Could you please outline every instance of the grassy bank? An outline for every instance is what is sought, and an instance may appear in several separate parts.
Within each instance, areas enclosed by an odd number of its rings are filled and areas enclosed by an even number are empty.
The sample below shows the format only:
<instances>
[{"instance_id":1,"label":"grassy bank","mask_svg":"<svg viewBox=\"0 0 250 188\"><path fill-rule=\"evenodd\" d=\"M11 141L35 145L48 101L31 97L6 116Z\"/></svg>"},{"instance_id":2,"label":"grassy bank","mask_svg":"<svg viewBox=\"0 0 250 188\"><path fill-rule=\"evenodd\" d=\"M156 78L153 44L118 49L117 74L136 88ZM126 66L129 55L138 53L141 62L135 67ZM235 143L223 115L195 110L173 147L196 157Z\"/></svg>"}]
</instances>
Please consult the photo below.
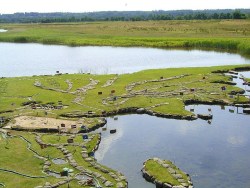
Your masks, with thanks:
<instances>
[{"instance_id":1,"label":"grassy bank","mask_svg":"<svg viewBox=\"0 0 250 188\"><path fill-rule=\"evenodd\" d=\"M142 108L148 111L163 114L188 116L193 114L185 110L184 105L187 101L196 101L204 103L227 103L225 104L245 102L249 100L243 96L230 96L233 90L235 95L243 90L234 86L230 83L230 77L219 73L214 73L214 71L223 70L229 70L241 66L222 66L220 67L186 68L178 68L151 70L146 70L131 74L115 75L102 75L80 74L68 75L70 74L58 75L9 78L4 78L0 79L1 90L0 91L0 101L1 116L12 117L18 115L45 116L57 118L69 115L74 117L81 116L102 115L103 111L115 113L128 108ZM227 87L226 91L221 90L222 85Z\"/></svg>"},{"instance_id":2,"label":"grassy bank","mask_svg":"<svg viewBox=\"0 0 250 188\"><path fill-rule=\"evenodd\" d=\"M0 33L0 42L21 42L19 43L33 42L47 44L59 44L73 46L95 45L102 46L142 46L149 47L172 48L192 48L209 49L231 51L237 52L244 55L250 55L250 20L209 20L203 21L199 20L187 21L152 21L130 22L98 22L76 23L54 24L10 24L0 25L0 28L8 29L8 32Z\"/></svg>"}]
</instances>

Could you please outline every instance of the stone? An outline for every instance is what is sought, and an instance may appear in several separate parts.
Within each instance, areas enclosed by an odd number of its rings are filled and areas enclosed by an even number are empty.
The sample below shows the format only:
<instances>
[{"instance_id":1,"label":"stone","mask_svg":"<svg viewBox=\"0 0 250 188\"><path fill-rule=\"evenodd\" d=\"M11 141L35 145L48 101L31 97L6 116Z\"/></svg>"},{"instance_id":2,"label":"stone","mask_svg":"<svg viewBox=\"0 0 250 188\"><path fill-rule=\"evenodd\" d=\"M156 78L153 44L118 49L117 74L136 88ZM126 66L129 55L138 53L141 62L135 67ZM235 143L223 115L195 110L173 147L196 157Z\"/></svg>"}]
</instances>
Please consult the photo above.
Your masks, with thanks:
<instances>
[{"instance_id":1,"label":"stone","mask_svg":"<svg viewBox=\"0 0 250 188\"><path fill-rule=\"evenodd\" d=\"M91 158L85 158L85 161L90 162L94 160Z\"/></svg>"},{"instance_id":2,"label":"stone","mask_svg":"<svg viewBox=\"0 0 250 188\"><path fill-rule=\"evenodd\" d=\"M100 170L104 173L108 173L110 172L106 169L102 168Z\"/></svg>"},{"instance_id":3,"label":"stone","mask_svg":"<svg viewBox=\"0 0 250 188\"><path fill-rule=\"evenodd\" d=\"M136 113L140 114L145 113L145 109L144 108L140 108L136 110Z\"/></svg>"},{"instance_id":4,"label":"stone","mask_svg":"<svg viewBox=\"0 0 250 188\"><path fill-rule=\"evenodd\" d=\"M177 180L178 178L178 180L183 178L181 174L174 174L173 177L175 177Z\"/></svg>"},{"instance_id":5,"label":"stone","mask_svg":"<svg viewBox=\"0 0 250 188\"><path fill-rule=\"evenodd\" d=\"M120 180L125 181L126 179L126 177L124 176L119 176Z\"/></svg>"},{"instance_id":6,"label":"stone","mask_svg":"<svg viewBox=\"0 0 250 188\"><path fill-rule=\"evenodd\" d=\"M104 183L108 180L104 177L102 175L100 178L102 182L103 183Z\"/></svg>"},{"instance_id":7,"label":"stone","mask_svg":"<svg viewBox=\"0 0 250 188\"><path fill-rule=\"evenodd\" d=\"M99 172L94 172L93 175L98 178L101 177L101 174L97 173Z\"/></svg>"},{"instance_id":8,"label":"stone","mask_svg":"<svg viewBox=\"0 0 250 188\"><path fill-rule=\"evenodd\" d=\"M58 185L60 184L56 183L51 186L52 188L56 188L60 186Z\"/></svg>"},{"instance_id":9,"label":"stone","mask_svg":"<svg viewBox=\"0 0 250 188\"><path fill-rule=\"evenodd\" d=\"M51 166L51 162L47 161L43 164L46 166Z\"/></svg>"},{"instance_id":10,"label":"stone","mask_svg":"<svg viewBox=\"0 0 250 188\"><path fill-rule=\"evenodd\" d=\"M46 182L45 185L46 186L51 186L50 182Z\"/></svg>"},{"instance_id":11,"label":"stone","mask_svg":"<svg viewBox=\"0 0 250 188\"><path fill-rule=\"evenodd\" d=\"M88 158L88 154L83 153L82 156L84 158Z\"/></svg>"},{"instance_id":12,"label":"stone","mask_svg":"<svg viewBox=\"0 0 250 188\"><path fill-rule=\"evenodd\" d=\"M169 168L171 166L168 164L163 164L162 166L165 168Z\"/></svg>"},{"instance_id":13,"label":"stone","mask_svg":"<svg viewBox=\"0 0 250 188\"><path fill-rule=\"evenodd\" d=\"M125 187L122 182L118 182L116 185L117 188L125 188Z\"/></svg>"},{"instance_id":14,"label":"stone","mask_svg":"<svg viewBox=\"0 0 250 188\"><path fill-rule=\"evenodd\" d=\"M186 183L181 183L182 186L187 187L190 185Z\"/></svg>"},{"instance_id":15,"label":"stone","mask_svg":"<svg viewBox=\"0 0 250 188\"><path fill-rule=\"evenodd\" d=\"M163 183L163 186L161 187L166 188L172 188L172 185L171 185L167 183Z\"/></svg>"},{"instance_id":16,"label":"stone","mask_svg":"<svg viewBox=\"0 0 250 188\"><path fill-rule=\"evenodd\" d=\"M178 179L178 182L183 183L188 183L183 179Z\"/></svg>"},{"instance_id":17,"label":"stone","mask_svg":"<svg viewBox=\"0 0 250 188\"><path fill-rule=\"evenodd\" d=\"M111 173L107 173L113 178L116 178L116 176L113 172L109 172Z\"/></svg>"},{"instance_id":18,"label":"stone","mask_svg":"<svg viewBox=\"0 0 250 188\"><path fill-rule=\"evenodd\" d=\"M91 176L93 173L91 170L87 169L85 169L86 173L90 174Z\"/></svg>"},{"instance_id":19,"label":"stone","mask_svg":"<svg viewBox=\"0 0 250 188\"><path fill-rule=\"evenodd\" d=\"M154 182L156 186L156 188L162 188L163 187L163 183L157 180L154 181Z\"/></svg>"},{"instance_id":20,"label":"stone","mask_svg":"<svg viewBox=\"0 0 250 188\"><path fill-rule=\"evenodd\" d=\"M169 173L174 174L177 172L172 168L168 168L167 171L168 169Z\"/></svg>"},{"instance_id":21,"label":"stone","mask_svg":"<svg viewBox=\"0 0 250 188\"><path fill-rule=\"evenodd\" d=\"M43 168L44 171L46 171L50 168L49 167L48 165L44 165Z\"/></svg>"},{"instance_id":22,"label":"stone","mask_svg":"<svg viewBox=\"0 0 250 188\"><path fill-rule=\"evenodd\" d=\"M112 187L113 185L113 183L109 181L107 181L103 184L107 187Z\"/></svg>"}]
</instances>

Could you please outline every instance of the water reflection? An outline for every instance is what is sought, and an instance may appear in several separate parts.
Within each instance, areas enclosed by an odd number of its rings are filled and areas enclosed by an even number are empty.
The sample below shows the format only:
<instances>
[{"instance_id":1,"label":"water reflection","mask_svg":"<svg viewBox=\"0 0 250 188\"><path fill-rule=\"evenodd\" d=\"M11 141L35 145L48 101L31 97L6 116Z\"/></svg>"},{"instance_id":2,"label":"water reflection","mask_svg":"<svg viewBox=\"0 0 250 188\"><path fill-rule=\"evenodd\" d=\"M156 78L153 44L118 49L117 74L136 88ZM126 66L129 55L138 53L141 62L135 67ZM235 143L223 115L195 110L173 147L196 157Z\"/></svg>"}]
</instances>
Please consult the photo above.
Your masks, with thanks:
<instances>
[{"instance_id":1,"label":"water reflection","mask_svg":"<svg viewBox=\"0 0 250 188\"><path fill-rule=\"evenodd\" d=\"M90 46L86 47L73 47L53 45L30 44L0 43L0 50L1 54L0 59L0 76L8 77L15 76L22 76L46 74L54 74L58 71L65 73L83 73L104 74L119 73L117 74L137 72L141 70L161 68L178 67L192 67L213 66L235 64L250 64L250 60L242 57L240 55L221 52L194 50L170 50L150 48L130 47L94 47Z\"/></svg>"},{"instance_id":2,"label":"water reflection","mask_svg":"<svg viewBox=\"0 0 250 188\"><path fill-rule=\"evenodd\" d=\"M118 135L120 131L123 135L110 144L101 142L99 149L96 154L98 161L104 164L120 171L125 174L128 178L130 188L136 188L140 187L153 188L154 185L146 182L142 177L140 171L143 161L151 157L158 157L172 160L183 170L191 174L195 187L209 188L214 187L248 187L250 184L250 153L250 127L247 123L250 119L249 115L233 113L229 112L230 107L225 106L225 110L221 110L221 106L211 106L201 105L195 107L195 113L203 111L207 112L209 107L213 113L213 119L210 125L205 120L188 121L158 118L146 115L135 115L119 116L119 120L115 121L111 118L108 119L108 127L116 128ZM104 156L99 156L108 144L110 145ZM104 139L111 137L115 138L115 135L103 134Z\"/></svg>"}]
</instances>

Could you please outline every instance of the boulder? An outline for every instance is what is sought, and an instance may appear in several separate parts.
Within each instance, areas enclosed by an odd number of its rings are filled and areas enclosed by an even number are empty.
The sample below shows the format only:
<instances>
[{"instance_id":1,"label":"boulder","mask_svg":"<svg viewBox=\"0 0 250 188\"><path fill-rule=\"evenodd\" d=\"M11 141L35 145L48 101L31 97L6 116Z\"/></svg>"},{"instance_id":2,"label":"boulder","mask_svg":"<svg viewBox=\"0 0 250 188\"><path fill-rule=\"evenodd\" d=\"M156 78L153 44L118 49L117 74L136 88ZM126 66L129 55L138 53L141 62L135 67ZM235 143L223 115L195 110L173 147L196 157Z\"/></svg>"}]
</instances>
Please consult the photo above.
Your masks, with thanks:
<instances>
[{"instance_id":1,"label":"boulder","mask_svg":"<svg viewBox=\"0 0 250 188\"><path fill-rule=\"evenodd\" d=\"M113 183L109 181L107 181L103 184L107 187L112 187L113 185Z\"/></svg>"},{"instance_id":2,"label":"boulder","mask_svg":"<svg viewBox=\"0 0 250 188\"><path fill-rule=\"evenodd\" d=\"M125 184L124 186L122 182L118 182L116 185L117 188L125 188Z\"/></svg>"},{"instance_id":3,"label":"boulder","mask_svg":"<svg viewBox=\"0 0 250 188\"><path fill-rule=\"evenodd\" d=\"M136 113L141 114L145 113L145 109L144 108L140 108L136 110Z\"/></svg>"}]
</instances>

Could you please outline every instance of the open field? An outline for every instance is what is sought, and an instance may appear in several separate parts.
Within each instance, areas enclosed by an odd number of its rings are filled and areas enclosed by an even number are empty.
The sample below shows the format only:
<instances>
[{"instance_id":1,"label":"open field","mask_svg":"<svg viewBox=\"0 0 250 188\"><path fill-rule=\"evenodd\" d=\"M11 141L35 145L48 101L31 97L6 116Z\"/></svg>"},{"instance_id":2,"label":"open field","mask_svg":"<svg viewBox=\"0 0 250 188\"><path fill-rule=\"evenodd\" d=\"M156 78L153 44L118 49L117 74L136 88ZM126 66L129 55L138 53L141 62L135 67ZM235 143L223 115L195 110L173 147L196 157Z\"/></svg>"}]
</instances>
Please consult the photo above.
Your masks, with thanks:
<instances>
[{"instance_id":1,"label":"open field","mask_svg":"<svg viewBox=\"0 0 250 188\"><path fill-rule=\"evenodd\" d=\"M152 21L130 22L93 22L54 24L10 24L0 25L0 27L9 30L8 32L0 33L0 41L5 42L34 42L48 44L61 44L73 46L87 45L110 46L145 46L152 47L175 48L196 48L233 51L246 55L250 55L250 20L207 20L203 21L199 20L187 21Z\"/></svg>"}]
</instances>

